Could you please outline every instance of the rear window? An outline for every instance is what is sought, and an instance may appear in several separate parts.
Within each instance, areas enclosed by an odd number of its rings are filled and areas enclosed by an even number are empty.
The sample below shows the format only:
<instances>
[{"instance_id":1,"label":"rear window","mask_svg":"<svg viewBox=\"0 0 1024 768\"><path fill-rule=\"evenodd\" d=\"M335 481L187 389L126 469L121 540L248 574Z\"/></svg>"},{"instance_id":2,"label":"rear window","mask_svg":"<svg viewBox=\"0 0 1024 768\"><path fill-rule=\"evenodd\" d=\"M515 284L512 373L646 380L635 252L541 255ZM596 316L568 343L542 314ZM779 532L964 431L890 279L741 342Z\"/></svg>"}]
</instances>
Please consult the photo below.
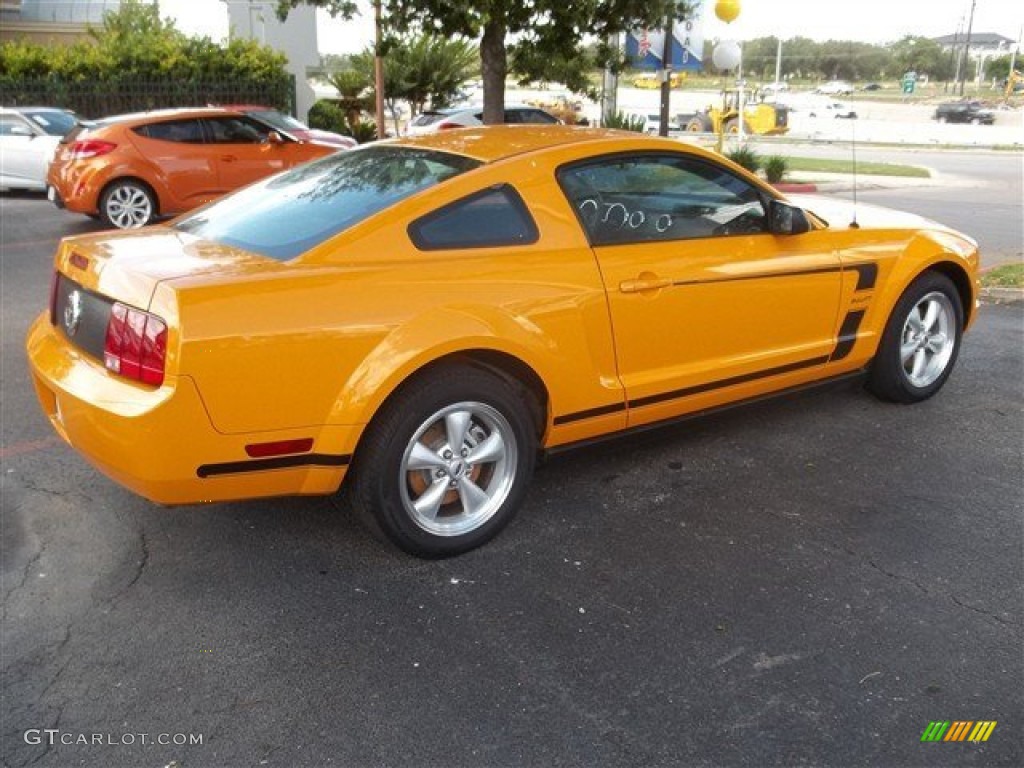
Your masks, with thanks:
<instances>
[{"instance_id":1,"label":"rear window","mask_svg":"<svg viewBox=\"0 0 1024 768\"><path fill-rule=\"evenodd\" d=\"M427 112L423 112L412 121L411 125L419 127L431 125L446 117L450 112L429 111Z\"/></svg>"},{"instance_id":2,"label":"rear window","mask_svg":"<svg viewBox=\"0 0 1024 768\"><path fill-rule=\"evenodd\" d=\"M296 257L334 235L411 195L479 166L479 161L461 156L435 151L393 146L372 146L329 156L262 181L212 203L178 222L175 227L203 238L242 248L282 261Z\"/></svg>"}]
</instances>

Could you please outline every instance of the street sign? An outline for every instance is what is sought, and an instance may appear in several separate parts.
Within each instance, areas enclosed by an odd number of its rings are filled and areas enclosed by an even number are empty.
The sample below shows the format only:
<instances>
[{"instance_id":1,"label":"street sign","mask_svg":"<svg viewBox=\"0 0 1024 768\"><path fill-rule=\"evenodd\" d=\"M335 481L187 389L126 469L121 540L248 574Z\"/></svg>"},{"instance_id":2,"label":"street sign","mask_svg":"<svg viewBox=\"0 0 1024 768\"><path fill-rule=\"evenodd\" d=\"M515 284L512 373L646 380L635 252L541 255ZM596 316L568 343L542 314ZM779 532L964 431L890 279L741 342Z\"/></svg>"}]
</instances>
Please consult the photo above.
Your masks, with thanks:
<instances>
[{"instance_id":1,"label":"street sign","mask_svg":"<svg viewBox=\"0 0 1024 768\"><path fill-rule=\"evenodd\" d=\"M902 92L909 95L914 93L917 79L917 75L915 71L910 71L905 73L901 82L902 88Z\"/></svg>"}]
</instances>

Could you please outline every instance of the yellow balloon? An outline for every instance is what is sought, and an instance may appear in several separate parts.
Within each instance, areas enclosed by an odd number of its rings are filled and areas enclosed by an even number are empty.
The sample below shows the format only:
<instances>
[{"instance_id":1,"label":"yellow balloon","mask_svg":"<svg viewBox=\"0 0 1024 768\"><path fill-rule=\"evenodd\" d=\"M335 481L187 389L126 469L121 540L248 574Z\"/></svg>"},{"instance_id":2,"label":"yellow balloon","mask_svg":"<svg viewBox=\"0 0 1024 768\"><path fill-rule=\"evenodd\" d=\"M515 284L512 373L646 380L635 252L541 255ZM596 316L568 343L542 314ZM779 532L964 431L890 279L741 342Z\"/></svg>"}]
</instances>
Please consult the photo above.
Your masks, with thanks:
<instances>
[{"instance_id":1,"label":"yellow balloon","mask_svg":"<svg viewBox=\"0 0 1024 768\"><path fill-rule=\"evenodd\" d=\"M726 23L730 23L738 17L741 9L741 4L740 0L717 0L715 7L715 12L717 17Z\"/></svg>"}]
</instances>

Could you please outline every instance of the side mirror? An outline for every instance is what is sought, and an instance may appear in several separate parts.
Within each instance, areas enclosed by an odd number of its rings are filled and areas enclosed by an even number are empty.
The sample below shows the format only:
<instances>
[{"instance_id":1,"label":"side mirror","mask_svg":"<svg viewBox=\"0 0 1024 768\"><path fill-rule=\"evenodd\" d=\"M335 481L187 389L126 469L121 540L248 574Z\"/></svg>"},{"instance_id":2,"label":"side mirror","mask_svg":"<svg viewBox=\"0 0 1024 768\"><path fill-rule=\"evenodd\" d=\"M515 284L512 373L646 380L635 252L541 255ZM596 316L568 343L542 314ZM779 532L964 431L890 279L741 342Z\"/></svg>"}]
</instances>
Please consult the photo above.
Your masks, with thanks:
<instances>
[{"instance_id":1,"label":"side mirror","mask_svg":"<svg viewBox=\"0 0 1024 768\"><path fill-rule=\"evenodd\" d=\"M810 222L806 214L802 209L780 200L772 200L770 206L770 215L771 233L778 235L795 235L807 232L811 229Z\"/></svg>"}]
</instances>

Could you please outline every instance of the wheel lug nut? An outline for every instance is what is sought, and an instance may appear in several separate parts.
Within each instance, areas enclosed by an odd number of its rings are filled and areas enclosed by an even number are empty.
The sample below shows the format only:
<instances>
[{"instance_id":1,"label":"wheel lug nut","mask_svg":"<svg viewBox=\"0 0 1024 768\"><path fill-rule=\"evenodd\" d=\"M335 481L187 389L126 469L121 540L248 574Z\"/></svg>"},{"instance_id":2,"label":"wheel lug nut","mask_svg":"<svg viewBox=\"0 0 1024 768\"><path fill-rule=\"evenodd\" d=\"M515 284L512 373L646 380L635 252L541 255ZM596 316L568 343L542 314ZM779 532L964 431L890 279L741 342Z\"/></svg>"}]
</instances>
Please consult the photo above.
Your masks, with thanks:
<instances>
[{"instance_id":1,"label":"wheel lug nut","mask_svg":"<svg viewBox=\"0 0 1024 768\"><path fill-rule=\"evenodd\" d=\"M453 457L453 453L449 450L445 450L442 456L446 459L450 459Z\"/></svg>"},{"instance_id":2,"label":"wheel lug nut","mask_svg":"<svg viewBox=\"0 0 1024 768\"><path fill-rule=\"evenodd\" d=\"M464 458L465 457L468 455L468 449L464 448L461 450L461 454Z\"/></svg>"}]
</instances>

